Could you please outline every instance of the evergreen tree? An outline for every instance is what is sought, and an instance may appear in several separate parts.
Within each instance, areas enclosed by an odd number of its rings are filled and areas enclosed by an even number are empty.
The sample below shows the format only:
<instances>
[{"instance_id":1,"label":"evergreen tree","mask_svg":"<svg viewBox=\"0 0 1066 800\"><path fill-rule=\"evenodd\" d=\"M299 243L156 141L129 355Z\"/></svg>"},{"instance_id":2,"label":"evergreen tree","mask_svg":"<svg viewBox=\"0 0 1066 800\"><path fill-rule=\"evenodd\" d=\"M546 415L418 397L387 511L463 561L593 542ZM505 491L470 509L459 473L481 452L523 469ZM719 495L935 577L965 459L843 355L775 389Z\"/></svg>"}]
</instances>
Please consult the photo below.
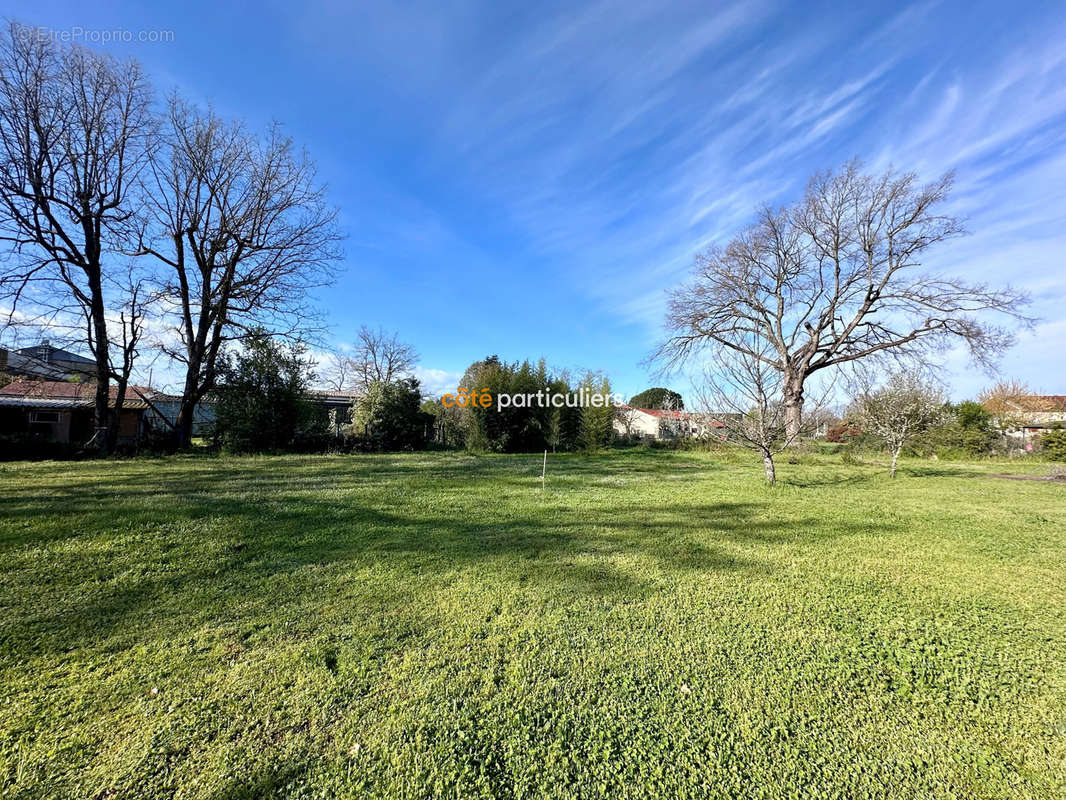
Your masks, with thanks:
<instances>
[{"instance_id":1,"label":"evergreen tree","mask_svg":"<svg viewBox=\"0 0 1066 800\"><path fill-rule=\"evenodd\" d=\"M604 405L599 407L589 403L580 408L580 429L579 442L582 449L591 452L599 450L610 445L613 434L614 406L605 400L611 395L611 387L608 379L600 374L588 373L582 381L579 387L585 390L586 395L598 395L605 399Z\"/></svg>"},{"instance_id":2,"label":"evergreen tree","mask_svg":"<svg viewBox=\"0 0 1066 800\"><path fill-rule=\"evenodd\" d=\"M262 452L283 450L293 447L299 438L316 433L324 421L319 419L315 407L307 400L307 389L313 378L310 359L305 356L305 348L298 344L287 345L273 339L263 331L258 331L244 341L242 350L228 353L222 358L217 389L215 439L227 449L239 452Z\"/></svg>"},{"instance_id":3,"label":"evergreen tree","mask_svg":"<svg viewBox=\"0 0 1066 800\"><path fill-rule=\"evenodd\" d=\"M678 393L663 387L654 387L645 390L631 398L628 405L635 408L684 410L682 396Z\"/></svg>"},{"instance_id":4,"label":"evergreen tree","mask_svg":"<svg viewBox=\"0 0 1066 800\"><path fill-rule=\"evenodd\" d=\"M378 450L410 450L423 448L433 420L432 416L423 410L419 381L412 377L387 383L379 381L372 382L366 392L352 405L352 432L362 437L371 448Z\"/></svg>"}]
</instances>

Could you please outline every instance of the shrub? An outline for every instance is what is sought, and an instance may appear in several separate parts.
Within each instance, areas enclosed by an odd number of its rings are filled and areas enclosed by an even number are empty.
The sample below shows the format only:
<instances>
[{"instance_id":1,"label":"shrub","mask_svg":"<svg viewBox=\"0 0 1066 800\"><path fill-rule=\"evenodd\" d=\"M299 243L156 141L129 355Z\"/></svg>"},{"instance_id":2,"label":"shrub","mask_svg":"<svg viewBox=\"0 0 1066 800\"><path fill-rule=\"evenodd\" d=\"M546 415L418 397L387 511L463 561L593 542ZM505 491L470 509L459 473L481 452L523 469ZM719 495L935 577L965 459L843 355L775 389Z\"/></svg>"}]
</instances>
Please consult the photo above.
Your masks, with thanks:
<instances>
[{"instance_id":1,"label":"shrub","mask_svg":"<svg viewBox=\"0 0 1066 800\"><path fill-rule=\"evenodd\" d=\"M859 438L862 434L862 430L856 426L845 423L839 423L828 428L825 438L827 442L836 443L844 443Z\"/></svg>"},{"instance_id":2,"label":"shrub","mask_svg":"<svg viewBox=\"0 0 1066 800\"><path fill-rule=\"evenodd\" d=\"M911 454L921 456L937 455L943 458L986 456L992 454L998 449L1001 438L995 431L978 427L965 427L956 419L934 428L914 440L908 449Z\"/></svg>"},{"instance_id":3,"label":"shrub","mask_svg":"<svg viewBox=\"0 0 1066 800\"><path fill-rule=\"evenodd\" d=\"M69 460L77 458L81 455L79 446L72 443L50 441L37 436L21 434L14 435L0 435L0 461L33 460Z\"/></svg>"},{"instance_id":4,"label":"shrub","mask_svg":"<svg viewBox=\"0 0 1066 800\"><path fill-rule=\"evenodd\" d=\"M1049 460L1056 461L1066 462L1066 428L1053 429L1044 434L1041 440L1042 451Z\"/></svg>"},{"instance_id":5,"label":"shrub","mask_svg":"<svg viewBox=\"0 0 1066 800\"><path fill-rule=\"evenodd\" d=\"M388 450L411 450L423 448L434 421L433 415L421 409L421 391L418 379L409 378L389 383L375 382L353 406L351 433L362 438L368 449L381 451Z\"/></svg>"},{"instance_id":6,"label":"shrub","mask_svg":"<svg viewBox=\"0 0 1066 800\"><path fill-rule=\"evenodd\" d=\"M305 396L312 377L310 360L304 357L304 348L297 344L287 345L274 340L264 332L260 331L245 339L243 351L228 353L221 361L219 385L215 392L217 398L216 409L215 438L225 449L236 452L263 452L300 449L307 438L314 440L326 422Z\"/></svg>"}]
</instances>

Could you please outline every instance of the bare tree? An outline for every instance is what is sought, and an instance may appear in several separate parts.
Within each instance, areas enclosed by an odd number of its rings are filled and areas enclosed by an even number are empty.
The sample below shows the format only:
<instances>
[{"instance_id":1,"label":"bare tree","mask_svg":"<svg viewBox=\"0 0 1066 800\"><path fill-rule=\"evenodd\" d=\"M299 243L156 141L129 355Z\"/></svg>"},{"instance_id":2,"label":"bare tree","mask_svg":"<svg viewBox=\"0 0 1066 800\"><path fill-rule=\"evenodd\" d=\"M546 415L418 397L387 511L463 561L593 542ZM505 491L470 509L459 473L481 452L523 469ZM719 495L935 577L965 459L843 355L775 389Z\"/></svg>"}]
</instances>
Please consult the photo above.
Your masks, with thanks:
<instances>
[{"instance_id":1,"label":"bare tree","mask_svg":"<svg viewBox=\"0 0 1066 800\"><path fill-rule=\"evenodd\" d=\"M363 325L358 333L354 350L348 364L354 386L365 391L375 383L389 384L401 378L410 376L418 362L419 355L413 346L400 341L397 333L388 334L381 328L375 331Z\"/></svg>"},{"instance_id":2,"label":"bare tree","mask_svg":"<svg viewBox=\"0 0 1066 800\"><path fill-rule=\"evenodd\" d=\"M623 435L627 438L632 436L633 427L637 420L639 411L631 405L619 405L615 407L615 418L623 429Z\"/></svg>"},{"instance_id":3,"label":"bare tree","mask_svg":"<svg viewBox=\"0 0 1066 800\"><path fill-rule=\"evenodd\" d=\"M142 236L140 253L154 256L169 269L160 293L175 323L177 343L161 342L162 350L185 368L182 398L177 420L177 443L183 447L191 441L195 406L215 386L221 349L226 342L245 338L253 331L265 327L279 333L304 336L315 311L308 304L309 290L332 281L334 261L339 257L335 210L327 206L312 163L275 125L261 138L249 134L239 124L226 123L210 111L203 112L174 96L169 103L165 142L152 160L149 184L153 224Z\"/></svg>"},{"instance_id":4,"label":"bare tree","mask_svg":"<svg viewBox=\"0 0 1066 800\"><path fill-rule=\"evenodd\" d=\"M354 381L354 375L351 357L342 352L334 351L326 354L320 367L319 376L326 388L339 392L343 392L352 389Z\"/></svg>"},{"instance_id":5,"label":"bare tree","mask_svg":"<svg viewBox=\"0 0 1066 800\"><path fill-rule=\"evenodd\" d=\"M981 393L977 399L992 416L1000 433L1023 426L1030 414L1036 401L1029 386L1020 380L1001 380ZM1051 406L1046 410L1054 410Z\"/></svg>"},{"instance_id":6,"label":"bare tree","mask_svg":"<svg viewBox=\"0 0 1066 800\"><path fill-rule=\"evenodd\" d=\"M883 440L891 455L890 475L895 478L898 459L904 444L943 421L945 398L936 386L910 373L896 373L889 376L882 387L874 387L868 379L864 379L855 405L864 430Z\"/></svg>"},{"instance_id":7,"label":"bare tree","mask_svg":"<svg viewBox=\"0 0 1066 800\"><path fill-rule=\"evenodd\" d=\"M113 262L135 217L136 178L146 159L151 127L150 92L136 62L120 63L108 57L75 47L61 49L35 35L35 30L12 22L0 47L0 239L12 248L0 272L0 290L9 299L12 312L28 300L38 317L69 326L84 324L84 340L96 363L95 419L98 449L106 453L115 436L107 432L121 410L122 396L109 412L109 387L113 369L109 331L109 285L117 280ZM136 350L123 350L122 363L130 361Z\"/></svg>"},{"instance_id":8,"label":"bare tree","mask_svg":"<svg viewBox=\"0 0 1066 800\"><path fill-rule=\"evenodd\" d=\"M1028 299L1021 293L921 272L921 260L933 245L964 233L960 221L939 211L953 186L951 173L923 187L913 175L887 171L878 176L864 174L854 161L835 173L816 174L800 203L782 210L762 209L755 224L723 248L714 247L697 256L693 280L673 292L667 322L671 335L652 357L671 368L706 348L736 352L779 372L790 438L795 438L800 426L807 379L822 369L878 355L903 360L964 341L974 361L986 368L1014 340L1008 331L985 320L983 312L995 312L1017 321L1032 322L1019 312Z\"/></svg>"},{"instance_id":9,"label":"bare tree","mask_svg":"<svg viewBox=\"0 0 1066 800\"><path fill-rule=\"evenodd\" d=\"M713 363L705 367L702 383L696 390L701 430L711 431L719 424L731 442L761 455L767 482L772 485L776 482L775 456L790 446L803 432L802 426L796 429L790 428L787 409L782 400L784 377L767 356L767 347L752 338L747 347L723 350Z\"/></svg>"}]
</instances>

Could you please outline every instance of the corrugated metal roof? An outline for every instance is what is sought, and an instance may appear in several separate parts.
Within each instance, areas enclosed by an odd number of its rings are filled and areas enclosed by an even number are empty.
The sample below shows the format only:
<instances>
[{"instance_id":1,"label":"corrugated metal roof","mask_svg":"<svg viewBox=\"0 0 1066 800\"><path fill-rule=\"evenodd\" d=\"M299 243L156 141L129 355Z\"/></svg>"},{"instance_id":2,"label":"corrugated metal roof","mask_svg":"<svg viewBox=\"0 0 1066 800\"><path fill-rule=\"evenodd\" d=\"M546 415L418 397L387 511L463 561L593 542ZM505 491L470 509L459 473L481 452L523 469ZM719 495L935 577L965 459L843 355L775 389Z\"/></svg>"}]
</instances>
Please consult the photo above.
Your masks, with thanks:
<instances>
[{"instance_id":1,"label":"corrugated metal roof","mask_svg":"<svg viewBox=\"0 0 1066 800\"><path fill-rule=\"evenodd\" d=\"M76 400L57 398L48 398L0 395L0 407L52 408L58 408L93 407L93 403L89 401Z\"/></svg>"}]
</instances>

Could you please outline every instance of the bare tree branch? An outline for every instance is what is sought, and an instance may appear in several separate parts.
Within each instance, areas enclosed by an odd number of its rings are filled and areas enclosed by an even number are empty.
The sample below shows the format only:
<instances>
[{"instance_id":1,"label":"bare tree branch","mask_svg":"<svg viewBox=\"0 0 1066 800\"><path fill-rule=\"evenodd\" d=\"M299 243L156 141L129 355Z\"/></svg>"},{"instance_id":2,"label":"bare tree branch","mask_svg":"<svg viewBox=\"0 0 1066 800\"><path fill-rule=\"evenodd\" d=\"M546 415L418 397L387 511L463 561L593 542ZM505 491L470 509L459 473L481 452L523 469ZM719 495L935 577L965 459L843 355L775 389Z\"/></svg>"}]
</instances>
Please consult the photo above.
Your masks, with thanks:
<instances>
[{"instance_id":1,"label":"bare tree branch","mask_svg":"<svg viewBox=\"0 0 1066 800\"><path fill-rule=\"evenodd\" d=\"M363 324L358 333L353 353L346 361L345 367L348 383L344 388L355 388L365 391L375 383L389 384L402 378L411 376L420 356L413 346L399 340L397 333L388 333L383 329L372 330Z\"/></svg>"},{"instance_id":2,"label":"bare tree branch","mask_svg":"<svg viewBox=\"0 0 1066 800\"><path fill-rule=\"evenodd\" d=\"M150 92L136 62L119 63L110 58L78 47L60 48L13 21L0 45L0 240L8 245L0 271L0 295L10 302L12 313L24 302L84 321L84 341L97 364L95 408L98 443L103 452L114 442L116 418L122 407L122 391L112 412L109 408L109 383L112 373L109 305L129 302L130 286L124 283L117 301L112 291L124 273L113 261L137 214L136 179L146 160L151 129ZM133 360L136 344L123 324L123 336L118 338L124 364Z\"/></svg>"},{"instance_id":3,"label":"bare tree branch","mask_svg":"<svg viewBox=\"0 0 1066 800\"><path fill-rule=\"evenodd\" d=\"M707 350L728 349L782 374L782 397L793 433L799 428L806 380L820 370L870 357L915 358L964 342L976 364L989 368L1014 339L1009 330L989 321L989 312L1023 326L1034 321L1020 312L1029 300L1023 293L921 272L921 261L931 246L963 234L962 222L938 211L951 190L953 177L950 173L923 187L914 175L888 171L878 176L863 174L859 163L851 162L838 172L815 175L798 205L780 210L762 209L755 223L723 248L713 247L697 256L692 280L673 292L667 322L671 334L650 358L670 370Z\"/></svg>"},{"instance_id":4,"label":"bare tree branch","mask_svg":"<svg viewBox=\"0 0 1066 800\"><path fill-rule=\"evenodd\" d=\"M190 442L195 405L214 387L223 343L242 339L259 328L303 338L315 314L308 301L310 290L331 283L339 253L335 209L328 207L311 161L274 124L263 138L252 136L239 124L224 122L210 110L202 111L175 96L169 102L164 146L153 157L147 179L153 223L142 232L138 254L156 257L169 274L158 290L176 330L179 346L160 345L168 356L185 366L185 379L178 419L179 445Z\"/></svg>"}]
</instances>

